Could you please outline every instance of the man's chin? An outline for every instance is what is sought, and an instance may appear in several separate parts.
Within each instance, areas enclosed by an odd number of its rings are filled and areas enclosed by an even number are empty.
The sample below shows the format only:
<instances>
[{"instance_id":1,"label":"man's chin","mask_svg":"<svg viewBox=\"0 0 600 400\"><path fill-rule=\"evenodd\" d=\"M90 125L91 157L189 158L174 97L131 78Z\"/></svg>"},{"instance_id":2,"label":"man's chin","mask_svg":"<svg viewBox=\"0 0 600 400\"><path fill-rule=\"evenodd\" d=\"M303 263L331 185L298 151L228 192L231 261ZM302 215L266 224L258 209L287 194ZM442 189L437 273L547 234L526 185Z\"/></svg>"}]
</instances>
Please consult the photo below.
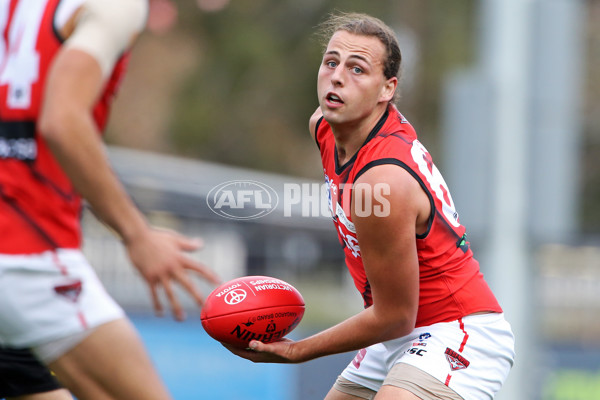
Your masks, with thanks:
<instances>
[{"instance_id":1,"label":"man's chin","mask_svg":"<svg viewBox=\"0 0 600 400\"><path fill-rule=\"evenodd\" d=\"M326 108L322 109L323 113L323 117L325 121L326 121L330 124L337 124L342 123L346 120L342 114L338 109L334 110Z\"/></svg>"}]
</instances>

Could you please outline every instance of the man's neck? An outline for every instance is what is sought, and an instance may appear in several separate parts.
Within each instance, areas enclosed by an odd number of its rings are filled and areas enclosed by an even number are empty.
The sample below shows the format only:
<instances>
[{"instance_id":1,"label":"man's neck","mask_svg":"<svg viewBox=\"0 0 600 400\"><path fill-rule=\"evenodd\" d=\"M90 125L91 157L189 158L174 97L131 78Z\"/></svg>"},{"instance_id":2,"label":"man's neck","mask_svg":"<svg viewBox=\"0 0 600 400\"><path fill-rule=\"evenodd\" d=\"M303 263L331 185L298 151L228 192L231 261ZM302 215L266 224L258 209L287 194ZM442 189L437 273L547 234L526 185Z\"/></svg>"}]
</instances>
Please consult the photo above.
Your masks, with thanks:
<instances>
[{"instance_id":1,"label":"man's neck","mask_svg":"<svg viewBox=\"0 0 600 400\"><path fill-rule=\"evenodd\" d=\"M330 124L335 140L339 165L343 165L355 155L364 143L371 132L383 115L387 109L387 104L386 107L376 110L366 118L356 122L344 124Z\"/></svg>"}]
</instances>

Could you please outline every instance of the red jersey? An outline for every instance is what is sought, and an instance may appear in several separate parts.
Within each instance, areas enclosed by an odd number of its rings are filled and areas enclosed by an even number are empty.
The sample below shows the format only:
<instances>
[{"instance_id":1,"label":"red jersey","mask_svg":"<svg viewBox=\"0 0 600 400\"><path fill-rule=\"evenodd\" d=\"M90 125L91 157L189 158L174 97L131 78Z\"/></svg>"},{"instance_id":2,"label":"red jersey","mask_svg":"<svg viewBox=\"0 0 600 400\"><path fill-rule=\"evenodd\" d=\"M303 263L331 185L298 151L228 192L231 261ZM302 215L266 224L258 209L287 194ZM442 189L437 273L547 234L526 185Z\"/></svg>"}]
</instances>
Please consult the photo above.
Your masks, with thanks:
<instances>
[{"instance_id":1,"label":"red jersey","mask_svg":"<svg viewBox=\"0 0 600 400\"><path fill-rule=\"evenodd\" d=\"M344 248L345 261L356 287L363 296L365 307L372 305L371 289L366 275L356 234L348 206L353 184L368 169L381 164L393 164L405 169L417 180L429 198L432 210L427 231L416 238L419 266L419 304L416 327L451 321L472 313L482 311L503 312L494 295L485 281L466 239L465 228L461 225L448 188L426 149L418 140L413 128L394 106L390 105L361 148L345 165L339 165L333 133L328 123L322 118L318 121L315 137L321 153L326 183L329 189L329 205L341 244Z\"/></svg>"},{"instance_id":2,"label":"red jersey","mask_svg":"<svg viewBox=\"0 0 600 400\"><path fill-rule=\"evenodd\" d=\"M63 43L56 30L54 19L59 0L34 1L23 0L0 1L0 237L0 253L9 254L36 253L55 248L79 248L81 243L79 220L81 203L80 197L74 190L69 180L56 161L36 129L47 74L52 61ZM126 65L126 54L117 63L109 80L93 111L94 118L99 129L104 129L110 105Z\"/></svg>"}]
</instances>

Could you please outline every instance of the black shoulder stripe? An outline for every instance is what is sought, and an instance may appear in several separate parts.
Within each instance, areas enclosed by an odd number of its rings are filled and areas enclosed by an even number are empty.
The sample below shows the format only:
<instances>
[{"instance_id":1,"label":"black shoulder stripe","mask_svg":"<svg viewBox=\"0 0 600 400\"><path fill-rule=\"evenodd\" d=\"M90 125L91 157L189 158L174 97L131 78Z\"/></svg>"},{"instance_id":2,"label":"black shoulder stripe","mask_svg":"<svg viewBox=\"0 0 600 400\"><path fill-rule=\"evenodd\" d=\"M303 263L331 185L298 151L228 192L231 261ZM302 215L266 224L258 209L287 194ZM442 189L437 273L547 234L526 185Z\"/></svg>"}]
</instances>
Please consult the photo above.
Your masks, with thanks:
<instances>
[{"instance_id":1,"label":"black shoulder stripe","mask_svg":"<svg viewBox=\"0 0 600 400\"><path fill-rule=\"evenodd\" d=\"M435 202L433 196L426 185L418 174L404 162L394 158L383 158L381 159L374 160L368 163L358 171L354 178L354 183L363 174L370 169L376 166L389 164L396 165L406 170L417 181L428 197L431 207L431 211L426 232L417 236L417 238L422 239L427 236L431 228L436 211Z\"/></svg>"},{"instance_id":2,"label":"black shoulder stripe","mask_svg":"<svg viewBox=\"0 0 600 400\"><path fill-rule=\"evenodd\" d=\"M66 38L63 38L59 31L59 27L56 26L56 16L62 0L59 0L56 4L54 9L53 14L50 21L53 33L58 41L62 44L65 42Z\"/></svg>"},{"instance_id":3,"label":"black shoulder stripe","mask_svg":"<svg viewBox=\"0 0 600 400\"><path fill-rule=\"evenodd\" d=\"M323 120L323 116L321 116L317 122L315 128L314 134L314 138L318 148L319 148L320 151L320 144L317 137L317 133L321 123Z\"/></svg>"}]
</instances>

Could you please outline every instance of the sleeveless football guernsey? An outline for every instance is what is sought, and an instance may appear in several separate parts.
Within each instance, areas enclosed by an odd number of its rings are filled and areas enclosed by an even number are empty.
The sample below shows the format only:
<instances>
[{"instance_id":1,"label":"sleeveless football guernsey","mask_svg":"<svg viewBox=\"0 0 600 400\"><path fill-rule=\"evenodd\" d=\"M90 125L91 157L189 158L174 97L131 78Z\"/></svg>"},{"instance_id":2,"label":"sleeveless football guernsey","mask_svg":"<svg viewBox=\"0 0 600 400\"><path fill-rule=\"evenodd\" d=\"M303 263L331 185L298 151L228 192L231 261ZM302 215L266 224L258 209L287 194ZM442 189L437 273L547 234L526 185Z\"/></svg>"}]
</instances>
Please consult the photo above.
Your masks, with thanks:
<instances>
[{"instance_id":1,"label":"sleeveless football guernsey","mask_svg":"<svg viewBox=\"0 0 600 400\"><path fill-rule=\"evenodd\" d=\"M366 308L372 304L371 291L362 261L360 248L349 207L353 185L359 177L369 169L384 164L396 165L410 173L428 196L432 209L426 233L416 237L419 266L419 305L416 327L455 320L466 315L482 311L503 312L483 277L466 238L465 228L461 225L447 185L428 152L418 140L413 128L394 106L390 105L357 153L344 166L338 163L335 141L330 125L322 118L317 123L315 138L320 149L329 196L329 205L337 232L345 254L345 262L362 297ZM402 265L390 265L390 268L402 268Z\"/></svg>"}]
</instances>

